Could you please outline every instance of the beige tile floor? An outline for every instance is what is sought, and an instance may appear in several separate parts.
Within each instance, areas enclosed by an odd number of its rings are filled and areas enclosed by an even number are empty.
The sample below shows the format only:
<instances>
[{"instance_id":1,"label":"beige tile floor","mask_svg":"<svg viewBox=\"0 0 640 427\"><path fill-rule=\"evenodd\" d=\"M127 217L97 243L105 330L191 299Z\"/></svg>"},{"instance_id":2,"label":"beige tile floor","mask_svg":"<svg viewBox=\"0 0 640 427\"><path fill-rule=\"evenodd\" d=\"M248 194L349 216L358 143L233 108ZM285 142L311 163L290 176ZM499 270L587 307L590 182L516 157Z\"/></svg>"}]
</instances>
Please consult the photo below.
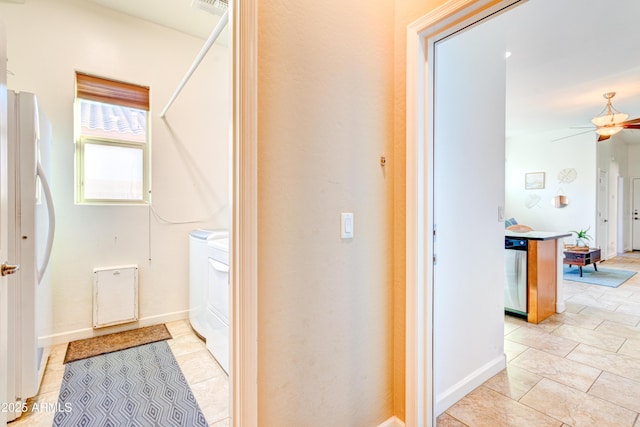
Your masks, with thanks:
<instances>
[{"instance_id":1,"label":"beige tile floor","mask_svg":"<svg viewBox=\"0 0 640 427\"><path fill-rule=\"evenodd\" d=\"M208 351L203 342L194 334L187 321L181 320L166 324L173 338L167 341L189 385L193 392L204 415L210 427L229 427L229 392L228 377ZM30 408L34 407L33 402L39 403L36 407L47 407L43 404L53 404L57 402L64 371L63 359L66 351L66 344L55 346L52 350L38 395L30 403ZM43 426L51 427L55 413L44 410L27 412L18 419L8 424L10 427Z\"/></svg>"},{"instance_id":2,"label":"beige tile floor","mask_svg":"<svg viewBox=\"0 0 640 427\"><path fill-rule=\"evenodd\" d=\"M438 420L438 427L455 426L591 426L640 427L640 305L640 273L617 288L613 288L567 281L563 282L567 310L535 325L510 316L505 316L505 352L507 356L507 368L486 382L450 408ZM640 271L640 252L623 255L601 263L601 267L619 268Z\"/></svg>"},{"instance_id":3,"label":"beige tile floor","mask_svg":"<svg viewBox=\"0 0 640 427\"><path fill-rule=\"evenodd\" d=\"M555 315L537 326L509 316L505 317L505 351L508 363L507 369L492 378L450 408L438 420L438 426L564 426L620 426L640 427L640 300L640 273L619 287L614 288L564 281L563 285L567 309L565 313ZM169 344L211 427L229 427L228 379L185 320L166 324L173 336ZM62 362L67 345L60 345L53 349L36 403L56 403L65 366ZM51 426L54 413L46 412L28 412L9 426ZM620 268L640 271L640 253L624 255L602 263L602 267Z\"/></svg>"}]
</instances>

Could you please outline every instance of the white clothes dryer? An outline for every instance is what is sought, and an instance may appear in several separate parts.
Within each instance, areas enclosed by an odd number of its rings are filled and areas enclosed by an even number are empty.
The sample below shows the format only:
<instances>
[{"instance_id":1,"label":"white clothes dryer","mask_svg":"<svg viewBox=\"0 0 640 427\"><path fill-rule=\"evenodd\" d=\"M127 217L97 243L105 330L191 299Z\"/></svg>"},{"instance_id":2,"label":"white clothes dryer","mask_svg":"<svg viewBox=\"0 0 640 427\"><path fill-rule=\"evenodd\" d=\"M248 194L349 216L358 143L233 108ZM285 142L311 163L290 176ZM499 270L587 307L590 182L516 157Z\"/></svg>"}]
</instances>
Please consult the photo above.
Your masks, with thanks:
<instances>
[{"instance_id":1,"label":"white clothes dryer","mask_svg":"<svg viewBox=\"0 0 640 427\"><path fill-rule=\"evenodd\" d=\"M229 263L229 240L228 236L211 237L208 241L208 294L206 306L206 318L209 334L205 336L207 348L225 371L229 373L229 306L230 302Z\"/></svg>"},{"instance_id":2,"label":"white clothes dryer","mask_svg":"<svg viewBox=\"0 0 640 427\"><path fill-rule=\"evenodd\" d=\"M207 330L208 325L207 318L208 282L208 260L207 245L208 239L213 238L228 237L228 231L224 230L215 230L197 229L190 232L189 245L189 321L195 333L204 339L210 334Z\"/></svg>"}]
</instances>

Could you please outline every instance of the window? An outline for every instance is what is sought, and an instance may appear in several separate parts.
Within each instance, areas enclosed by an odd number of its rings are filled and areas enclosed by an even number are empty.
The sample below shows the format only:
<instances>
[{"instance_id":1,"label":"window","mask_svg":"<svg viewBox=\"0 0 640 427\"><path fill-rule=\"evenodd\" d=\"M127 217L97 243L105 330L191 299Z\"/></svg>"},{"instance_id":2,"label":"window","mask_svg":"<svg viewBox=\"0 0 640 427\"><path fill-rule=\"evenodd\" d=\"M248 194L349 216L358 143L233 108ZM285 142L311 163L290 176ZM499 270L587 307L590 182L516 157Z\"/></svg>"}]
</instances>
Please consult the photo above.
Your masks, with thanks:
<instances>
[{"instance_id":1,"label":"window","mask_svg":"<svg viewBox=\"0 0 640 427\"><path fill-rule=\"evenodd\" d=\"M149 147L148 128L149 88L76 72L76 97L75 106L76 128L76 203L109 203L142 204L149 202Z\"/></svg>"}]
</instances>

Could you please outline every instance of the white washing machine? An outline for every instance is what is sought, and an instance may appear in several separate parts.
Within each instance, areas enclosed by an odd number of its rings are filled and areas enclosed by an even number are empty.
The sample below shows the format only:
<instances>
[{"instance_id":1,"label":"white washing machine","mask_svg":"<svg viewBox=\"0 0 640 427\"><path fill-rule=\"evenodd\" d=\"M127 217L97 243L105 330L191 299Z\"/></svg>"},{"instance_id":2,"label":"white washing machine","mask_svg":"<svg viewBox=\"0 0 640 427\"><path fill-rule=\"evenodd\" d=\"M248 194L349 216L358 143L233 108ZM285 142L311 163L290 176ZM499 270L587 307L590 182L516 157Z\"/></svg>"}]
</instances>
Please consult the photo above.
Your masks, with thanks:
<instances>
[{"instance_id":1,"label":"white washing machine","mask_svg":"<svg viewBox=\"0 0 640 427\"><path fill-rule=\"evenodd\" d=\"M189 320L192 328L201 338L205 339L210 334L207 329L210 328L207 318L208 280L208 273L209 275L207 245L208 239L213 238L228 237L228 232L225 230L213 230L197 229L190 232L189 253Z\"/></svg>"},{"instance_id":2,"label":"white washing machine","mask_svg":"<svg viewBox=\"0 0 640 427\"><path fill-rule=\"evenodd\" d=\"M206 319L208 327L206 338L206 347L225 371L229 373L229 307L230 301L229 296L230 292L229 273L229 240L228 235L208 238L207 248L208 264L208 293L206 301Z\"/></svg>"}]
</instances>

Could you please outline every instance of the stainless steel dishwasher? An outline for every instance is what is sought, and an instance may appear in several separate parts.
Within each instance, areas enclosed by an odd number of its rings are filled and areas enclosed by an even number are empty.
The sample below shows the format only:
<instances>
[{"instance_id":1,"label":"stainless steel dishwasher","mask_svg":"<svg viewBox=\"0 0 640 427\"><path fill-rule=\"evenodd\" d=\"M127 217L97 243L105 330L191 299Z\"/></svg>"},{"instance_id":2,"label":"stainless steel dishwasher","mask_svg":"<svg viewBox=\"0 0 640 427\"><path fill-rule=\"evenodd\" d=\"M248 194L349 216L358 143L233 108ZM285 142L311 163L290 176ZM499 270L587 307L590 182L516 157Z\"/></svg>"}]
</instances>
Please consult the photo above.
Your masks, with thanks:
<instances>
[{"instance_id":1,"label":"stainless steel dishwasher","mask_svg":"<svg viewBox=\"0 0 640 427\"><path fill-rule=\"evenodd\" d=\"M505 276L504 299L505 312L527 317L527 258L528 240L515 238L505 237Z\"/></svg>"}]
</instances>

